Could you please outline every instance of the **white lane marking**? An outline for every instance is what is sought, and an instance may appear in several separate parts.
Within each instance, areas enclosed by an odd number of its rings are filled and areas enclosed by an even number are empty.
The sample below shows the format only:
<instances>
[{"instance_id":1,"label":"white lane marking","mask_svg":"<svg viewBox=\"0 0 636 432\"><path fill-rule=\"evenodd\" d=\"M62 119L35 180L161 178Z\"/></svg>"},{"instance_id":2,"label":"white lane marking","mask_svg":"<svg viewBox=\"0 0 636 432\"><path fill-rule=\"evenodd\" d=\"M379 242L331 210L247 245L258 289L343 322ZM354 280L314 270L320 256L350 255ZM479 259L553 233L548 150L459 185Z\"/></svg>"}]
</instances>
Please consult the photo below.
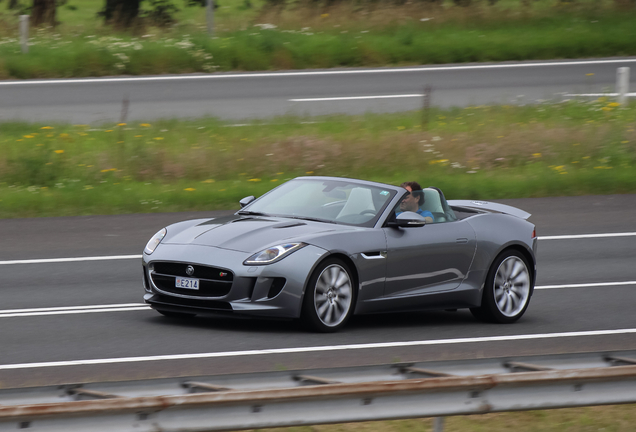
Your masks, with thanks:
<instances>
[{"instance_id":1,"label":"white lane marking","mask_svg":"<svg viewBox=\"0 0 636 432\"><path fill-rule=\"evenodd\" d=\"M60 258L40 259L18 260L0 261L0 265L25 264L53 263L68 262L95 261L115 260L134 259L138 259L142 258L142 255L120 255L116 256L107 256L85 257ZM636 232L626 232L624 233L612 233L590 234L571 235L549 236L539 236L538 240L552 240L575 239L595 238L616 237L636 236Z\"/></svg>"},{"instance_id":2,"label":"white lane marking","mask_svg":"<svg viewBox=\"0 0 636 432\"><path fill-rule=\"evenodd\" d=\"M130 259L140 259L143 255L119 255L117 256L105 256L83 257L61 258L38 259L20 260L16 260L0 261L0 265L25 264L50 263L70 262L87 261L119 260Z\"/></svg>"},{"instance_id":3,"label":"white lane marking","mask_svg":"<svg viewBox=\"0 0 636 432\"><path fill-rule=\"evenodd\" d=\"M536 286L535 289L551 289L572 288L595 287L613 286L617 286L636 285L636 281L624 281L622 282L617 282L595 283L574 284L554 285L550 285Z\"/></svg>"},{"instance_id":4,"label":"white lane marking","mask_svg":"<svg viewBox=\"0 0 636 432\"><path fill-rule=\"evenodd\" d=\"M636 62L636 59L605 59L601 60L565 61L548 62L505 64L467 65L399 68L351 70L339 70L292 72L255 73L233 74L186 75L170 76L132 77L108 78L66 79L38 80L12 81L0 81L0 86L47 84L78 84L149 81L164 81L214 79L249 78L333 75L368 74L396 73L405 72L427 72L459 70L500 69L523 68L554 66L597 65Z\"/></svg>"},{"instance_id":5,"label":"white lane marking","mask_svg":"<svg viewBox=\"0 0 636 432\"><path fill-rule=\"evenodd\" d=\"M287 101L294 102L305 102L328 101L355 100L381 99L398 98L406 98L423 97L423 94L405 94L401 95L383 95L361 96L337 97L313 98L291 99Z\"/></svg>"},{"instance_id":6,"label":"white lane marking","mask_svg":"<svg viewBox=\"0 0 636 432\"><path fill-rule=\"evenodd\" d=\"M595 238L618 237L636 236L636 232L627 232L623 233L612 233L590 234L567 235L551 236L539 236L538 239L541 240L551 240L574 239Z\"/></svg>"},{"instance_id":7,"label":"white lane marking","mask_svg":"<svg viewBox=\"0 0 636 432\"><path fill-rule=\"evenodd\" d=\"M619 95L618 93L588 93L586 94L566 94L563 96L570 97L615 97ZM626 96L631 97L636 96L636 93L626 93Z\"/></svg>"},{"instance_id":8,"label":"white lane marking","mask_svg":"<svg viewBox=\"0 0 636 432\"><path fill-rule=\"evenodd\" d=\"M63 366L95 365L108 364L191 359L240 357L263 355L305 353L372 349L440 345L474 343L515 341L581 337L632 334L636 333L636 328L624 329L604 330L534 334L447 339L357 344L351 344L327 346L297 347L273 349L202 353L166 355L114 358L77 360L12 364L0 365L0 370L58 367Z\"/></svg>"},{"instance_id":9,"label":"white lane marking","mask_svg":"<svg viewBox=\"0 0 636 432\"><path fill-rule=\"evenodd\" d=\"M114 308L135 307L142 306L146 305L143 303L128 303L126 304L95 305L77 306L49 307L50 308L40 308L18 309L0 310L0 314L13 313L42 312L52 311L71 310L101 309Z\"/></svg>"},{"instance_id":10,"label":"white lane marking","mask_svg":"<svg viewBox=\"0 0 636 432\"><path fill-rule=\"evenodd\" d=\"M76 314L98 312L137 310L149 310L150 306L140 303L131 303L129 304L119 304L105 305L83 306L41 308L0 310L0 318L7 317L32 316L57 315L60 314ZM636 281L625 281L621 282L607 282L557 285L549 285L535 286L536 290L551 289L580 288L591 287L623 286L636 285Z\"/></svg>"},{"instance_id":11,"label":"white lane marking","mask_svg":"<svg viewBox=\"0 0 636 432\"><path fill-rule=\"evenodd\" d=\"M126 311L149 310L150 306L142 306L136 307L114 308L98 309L76 310L63 310L59 311L37 312L15 313L4 313L0 314L0 318L20 317L43 316L58 315L79 314L94 313L111 312Z\"/></svg>"}]
</instances>

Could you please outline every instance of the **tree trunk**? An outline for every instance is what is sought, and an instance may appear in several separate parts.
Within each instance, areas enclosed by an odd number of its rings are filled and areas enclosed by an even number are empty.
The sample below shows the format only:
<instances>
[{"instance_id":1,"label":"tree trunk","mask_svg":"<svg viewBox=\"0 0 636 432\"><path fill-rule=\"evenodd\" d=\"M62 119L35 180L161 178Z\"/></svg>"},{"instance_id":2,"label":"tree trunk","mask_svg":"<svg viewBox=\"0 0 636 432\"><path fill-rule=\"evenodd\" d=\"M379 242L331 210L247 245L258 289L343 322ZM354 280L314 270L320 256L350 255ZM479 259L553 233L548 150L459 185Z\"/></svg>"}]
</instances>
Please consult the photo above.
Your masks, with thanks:
<instances>
[{"instance_id":1,"label":"tree trunk","mask_svg":"<svg viewBox=\"0 0 636 432\"><path fill-rule=\"evenodd\" d=\"M35 27L44 24L52 26L56 26L56 0L33 0L31 15L31 25Z\"/></svg>"},{"instance_id":2,"label":"tree trunk","mask_svg":"<svg viewBox=\"0 0 636 432\"><path fill-rule=\"evenodd\" d=\"M142 0L106 0L106 4L102 13L106 22L122 27L127 28L133 25L137 18L139 13L140 1Z\"/></svg>"}]
</instances>

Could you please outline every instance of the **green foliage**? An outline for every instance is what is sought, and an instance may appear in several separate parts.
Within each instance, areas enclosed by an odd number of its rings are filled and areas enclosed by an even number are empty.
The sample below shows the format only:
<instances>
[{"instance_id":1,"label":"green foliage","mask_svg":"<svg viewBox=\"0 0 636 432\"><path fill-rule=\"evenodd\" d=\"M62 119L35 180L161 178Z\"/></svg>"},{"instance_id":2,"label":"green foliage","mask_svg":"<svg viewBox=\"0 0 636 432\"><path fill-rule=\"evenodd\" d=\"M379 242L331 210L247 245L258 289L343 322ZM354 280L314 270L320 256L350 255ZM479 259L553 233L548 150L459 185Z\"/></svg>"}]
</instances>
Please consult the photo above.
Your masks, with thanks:
<instances>
[{"instance_id":1,"label":"green foliage","mask_svg":"<svg viewBox=\"0 0 636 432\"><path fill-rule=\"evenodd\" d=\"M232 207L247 193L259 195L286 180L301 175L327 175L353 177L398 184L408 178L442 188L448 197L479 199L636 192L636 104L625 107L604 98L592 101L546 104L535 106L488 106L431 110L427 127L423 130L421 112L379 115L321 117L312 119L287 117L235 127L214 119L102 125L96 126L56 124L0 123L0 199L3 217L121 212L190 210Z\"/></svg>"},{"instance_id":2,"label":"green foliage","mask_svg":"<svg viewBox=\"0 0 636 432\"><path fill-rule=\"evenodd\" d=\"M179 10L172 2L171 0L148 0L149 9L146 8L142 16L149 20L153 24L159 27L166 27L175 23L176 23L175 15Z\"/></svg>"},{"instance_id":3,"label":"green foliage","mask_svg":"<svg viewBox=\"0 0 636 432\"><path fill-rule=\"evenodd\" d=\"M0 77L25 79L31 78L112 75L122 73L130 74L207 72L235 70L263 70L475 62L627 55L636 55L636 28L633 24L636 15L625 14L608 16L596 23L557 17L523 22L476 25L462 27L452 24L430 26L413 23L368 30L350 31L281 30L270 25L262 25L221 35L213 40L201 32L173 37L96 37L89 34L51 40L46 34L34 37L28 57L18 52L14 42L0 39ZM155 9L148 11L148 17L163 25L173 23L171 4L166 0L154 0Z\"/></svg>"}]
</instances>

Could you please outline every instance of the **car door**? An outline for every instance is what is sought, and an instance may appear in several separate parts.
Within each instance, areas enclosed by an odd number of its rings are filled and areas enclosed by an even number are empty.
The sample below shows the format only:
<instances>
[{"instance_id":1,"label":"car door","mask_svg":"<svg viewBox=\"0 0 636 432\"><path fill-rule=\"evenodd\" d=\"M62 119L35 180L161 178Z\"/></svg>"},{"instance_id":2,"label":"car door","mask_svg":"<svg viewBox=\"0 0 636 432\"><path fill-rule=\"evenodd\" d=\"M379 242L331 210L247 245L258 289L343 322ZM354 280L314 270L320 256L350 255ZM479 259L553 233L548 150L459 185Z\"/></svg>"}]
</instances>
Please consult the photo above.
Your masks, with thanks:
<instances>
[{"instance_id":1,"label":"car door","mask_svg":"<svg viewBox=\"0 0 636 432\"><path fill-rule=\"evenodd\" d=\"M396 227L384 228L387 240L387 269L384 298L399 297L412 297L416 303L424 302L427 294L451 290L457 288L468 272L474 256L476 245L475 233L471 226L462 220L442 223L434 223L419 227L398 228ZM421 302L415 299L421 296Z\"/></svg>"}]
</instances>

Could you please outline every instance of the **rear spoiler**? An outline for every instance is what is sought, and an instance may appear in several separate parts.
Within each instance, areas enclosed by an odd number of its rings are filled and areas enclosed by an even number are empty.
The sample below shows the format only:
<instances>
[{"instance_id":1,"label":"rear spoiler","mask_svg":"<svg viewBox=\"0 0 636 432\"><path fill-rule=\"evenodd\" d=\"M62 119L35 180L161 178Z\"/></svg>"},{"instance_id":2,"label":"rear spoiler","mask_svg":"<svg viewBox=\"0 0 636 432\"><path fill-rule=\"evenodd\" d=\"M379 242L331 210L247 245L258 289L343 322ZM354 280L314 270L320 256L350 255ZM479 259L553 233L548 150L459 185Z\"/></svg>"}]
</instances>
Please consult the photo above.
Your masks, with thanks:
<instances>
[{"instance_id":1,"label":"rear spoiler","mask_svg":"<svg viewBox=\"0 0 636 432\"><path fill-rule=\"evenodd\" d=\"M484 201L458 200L449 200L448 203L452 207L461 207L479 210L484 210L492 212L497 212L511 215L523 219L527 219L532 215L518 208L502 204Z\"/></svg>"}]
</instances>

